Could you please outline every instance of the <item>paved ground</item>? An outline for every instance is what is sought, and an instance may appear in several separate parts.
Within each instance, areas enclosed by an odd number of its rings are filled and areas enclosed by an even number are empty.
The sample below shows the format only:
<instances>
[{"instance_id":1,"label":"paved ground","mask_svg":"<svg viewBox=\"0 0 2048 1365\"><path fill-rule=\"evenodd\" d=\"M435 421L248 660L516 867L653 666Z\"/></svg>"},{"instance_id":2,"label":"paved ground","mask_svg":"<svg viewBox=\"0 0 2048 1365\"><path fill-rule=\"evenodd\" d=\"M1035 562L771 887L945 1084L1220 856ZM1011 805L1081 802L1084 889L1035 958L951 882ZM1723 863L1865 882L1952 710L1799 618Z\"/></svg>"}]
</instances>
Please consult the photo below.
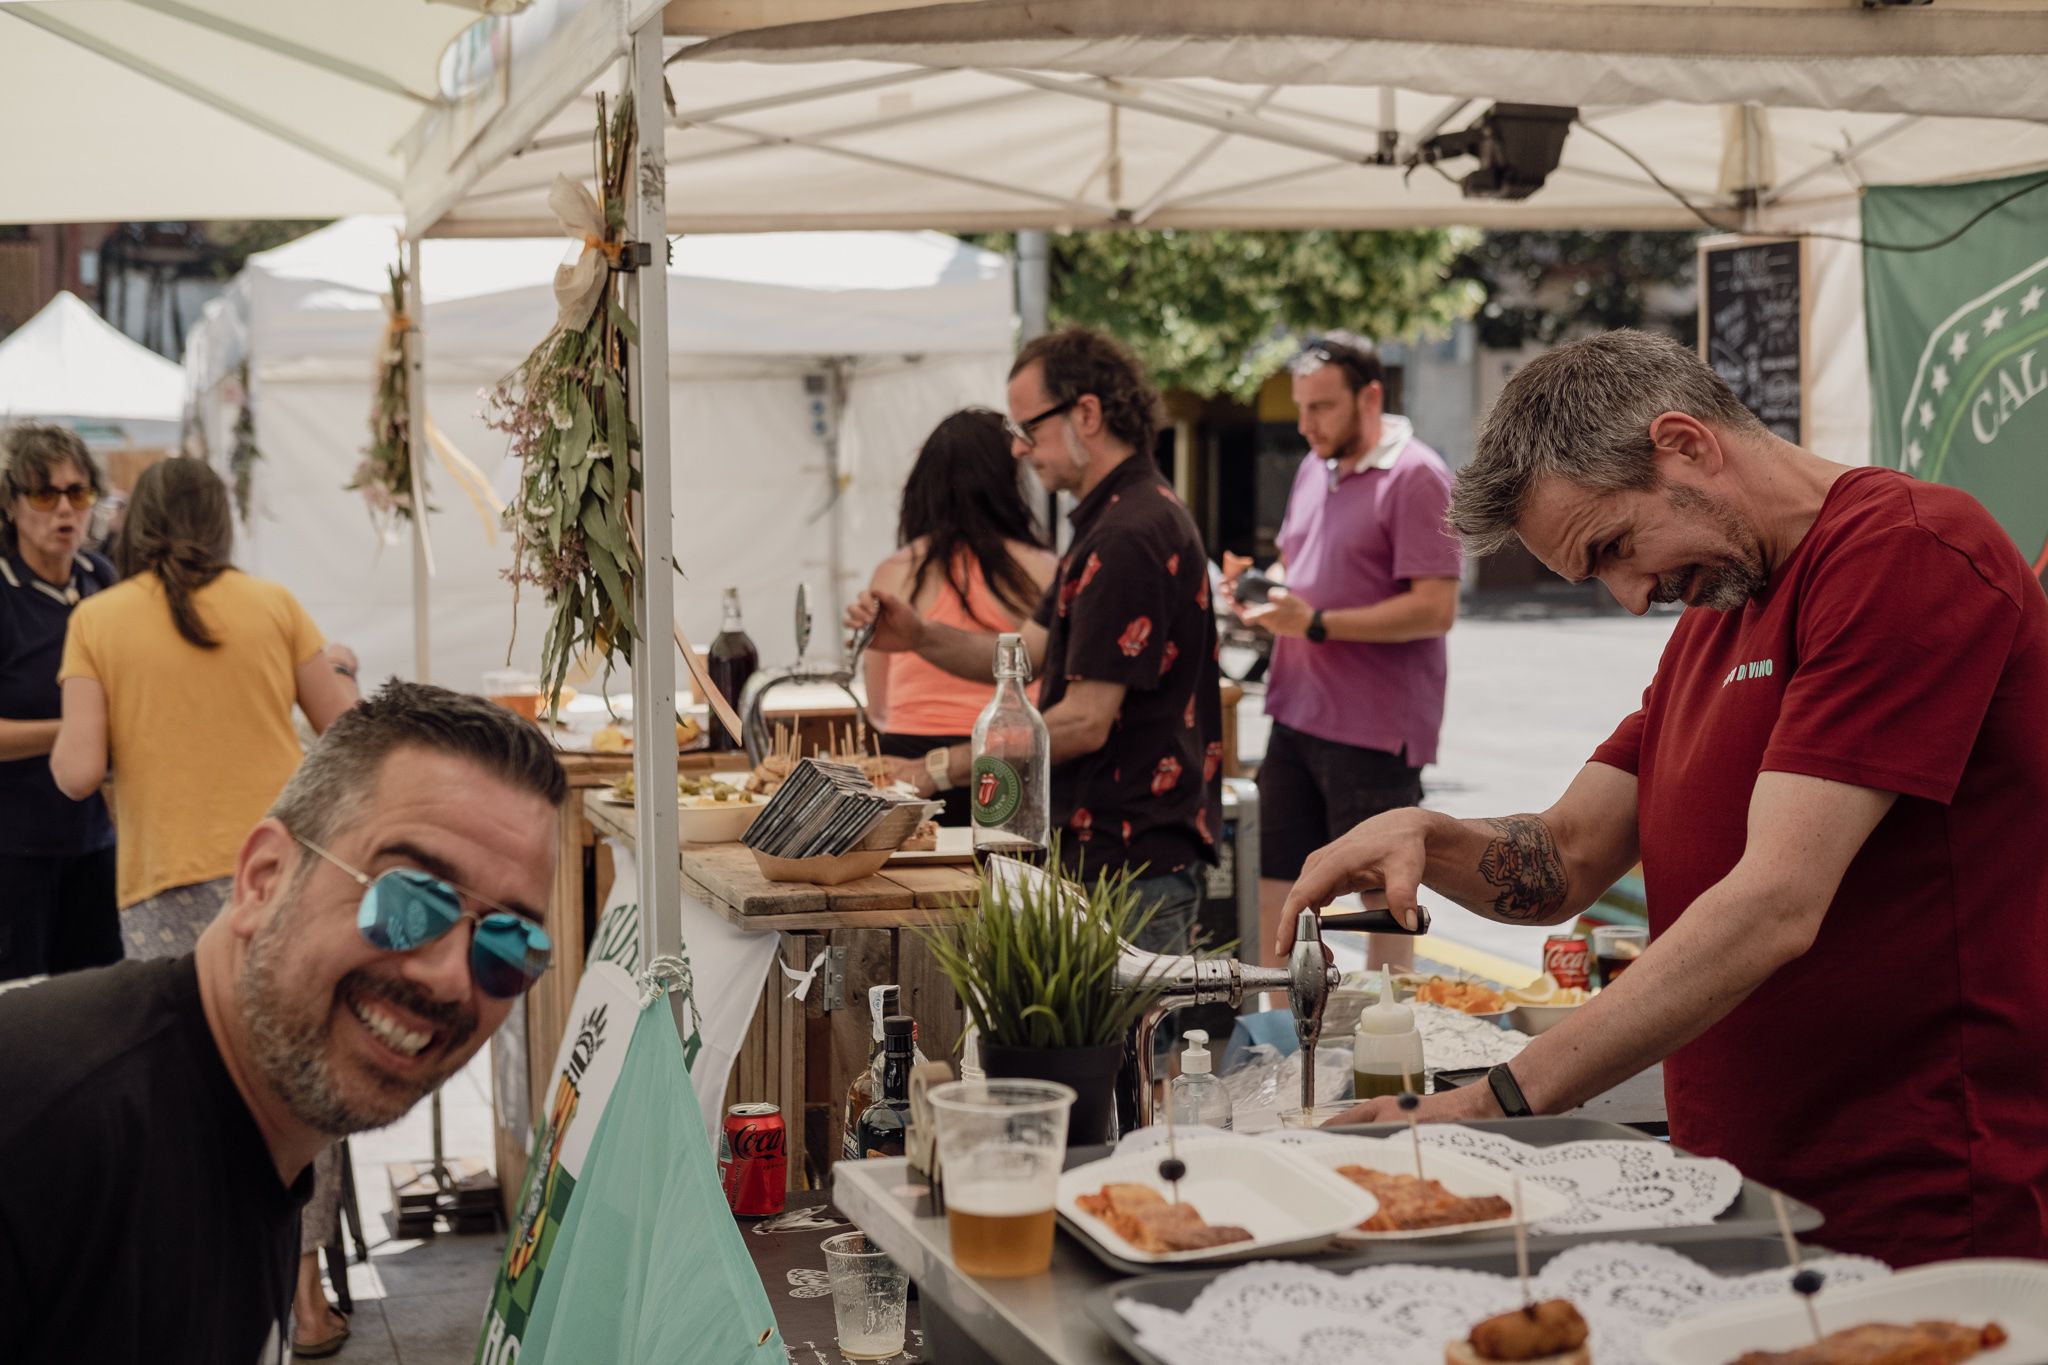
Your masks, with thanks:
<instances>
[{"instance_id":1,"label":"paved ground","mask_svg":"<svg viewBox=\"0 0 2048 1365\"><path fill-rule=\"evenodd\" d=\"M1440 761L1425 773L1428 804L1456 815L1477 816L1541 809L1554 799L1592 750L1636 704L1676 618L1667 614L1643 619L1579 612L1560 616L1550 603L1495 604L1462 620L1451 635L1451 675ZM352 1141L366 1228L373 1244L372 1263L350 1270L357 1306L354 1336L340 1359L359 1365L463 1365L472 1360L503 1238L439 1236L423 1243L390 1238L384 1162L426 1157L431 1148L428 1112L424 1105L395 1127ZM489 1157L491 1146L488 1052L444 1088L444 1143L449 1154ZM1435 901L1436 932L1444 938L1533 966L1540 961L1541 932L1497 925ZM1248 761L1262 754L1268 729L1255 689L1241 709L1241 750Z\"/></svg>"},{"instance_id":2,"label":"paved ground","mask_svg":"<svg viewBox=\"0 0 2048 1365\"><path fill-rule=\"evenodd\" d=\"M1554 801L1593 750L1638 703L1677 617L1674 613L1638 618L1612 614L1553 615L1546 604L1505 604L1461 620L1451 633L1449 687L1438 763L1425 770L1425 805L1459 816L1476 817L1540 810ZM1539 965L1543 933L1492 923L1429 896L1435 934L1531 966ZM1240 752L1248 764L1263 752L1269 727L1261 710L1262 694L1254 691L1240 706Z\"/></svg>"}]
</instances>

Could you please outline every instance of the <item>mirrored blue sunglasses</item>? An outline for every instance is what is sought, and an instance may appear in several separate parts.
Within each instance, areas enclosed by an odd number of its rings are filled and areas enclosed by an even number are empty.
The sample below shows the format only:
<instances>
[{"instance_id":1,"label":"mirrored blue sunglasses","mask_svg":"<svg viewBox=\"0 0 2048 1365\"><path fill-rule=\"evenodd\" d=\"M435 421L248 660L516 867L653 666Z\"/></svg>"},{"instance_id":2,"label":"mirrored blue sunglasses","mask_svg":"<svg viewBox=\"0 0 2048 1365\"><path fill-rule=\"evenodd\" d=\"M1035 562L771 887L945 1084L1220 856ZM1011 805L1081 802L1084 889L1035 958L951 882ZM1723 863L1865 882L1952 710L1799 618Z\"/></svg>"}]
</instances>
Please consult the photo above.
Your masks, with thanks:
<instances>
[{"instance_id":1,"label":"mirrored blue sunglasses","mask_svg":"<svg viewBox=\"0 0 2048 1365\"><path fill-rule=\"evenodd\" d=\"M469 898L487 907L487 912L464 908L464 892L443 879L413 868L393 868L372 878L301 836L293 835L299 843L365 888L356 923L363 940L382 951L407 952L426 946L445 936L466 918L476 921L469 962L477 987L493 998L512 999L524 993L550 966L552 946L546 931L531 919L468 892Z\"/></svg>"}]
</instances>

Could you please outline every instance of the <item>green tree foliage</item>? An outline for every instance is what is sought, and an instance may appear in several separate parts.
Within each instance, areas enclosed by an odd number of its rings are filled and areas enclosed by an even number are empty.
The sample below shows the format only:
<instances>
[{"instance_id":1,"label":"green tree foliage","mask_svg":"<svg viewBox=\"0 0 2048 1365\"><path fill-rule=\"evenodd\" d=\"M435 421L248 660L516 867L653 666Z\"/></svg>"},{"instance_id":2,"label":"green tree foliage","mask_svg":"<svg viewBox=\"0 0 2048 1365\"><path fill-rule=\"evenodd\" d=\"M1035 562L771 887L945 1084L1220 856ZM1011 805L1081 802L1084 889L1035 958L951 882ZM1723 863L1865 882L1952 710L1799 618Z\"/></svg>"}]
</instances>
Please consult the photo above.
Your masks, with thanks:
<instances>
[{"instance_id":1,"label":"green tree foliage","mask_svg":"<svg viewBox=\"0 0 2048 1365\"><path fill-rule=\"evenodd\" d=\"M1476 310L1485 295L1476 280L1452 278L1451 268L1478 235L1462 230L1335 231L1189 231L1141 229L1060 234L1051 237L1049 317L1054 324L1077 323L1102 328L1134 347L1160 387L1249 398L1307 333L1340 326L1374 338L1410 337L1438 331ZM1013 240L1006 234L979 239L991 249L1009 251Z\"/></svg>"},{"instance_id":2,"label":"green tree foliage","mask_svg":"<svg viewBox=\"0 0 2048 1365\"><path fill-rule=\"evenodd\" d=\"M1475 319L1482 346L1514 350L1530 342L1547 345L1587 333L1627 327L1666 331L1690 346L1696 335L1697 307L1693 293L1697 232L1568 231L1500 231L1483 234L1454 264L1453 277L1480 285L1486 298Z\"/></svg>"}]
</instances>

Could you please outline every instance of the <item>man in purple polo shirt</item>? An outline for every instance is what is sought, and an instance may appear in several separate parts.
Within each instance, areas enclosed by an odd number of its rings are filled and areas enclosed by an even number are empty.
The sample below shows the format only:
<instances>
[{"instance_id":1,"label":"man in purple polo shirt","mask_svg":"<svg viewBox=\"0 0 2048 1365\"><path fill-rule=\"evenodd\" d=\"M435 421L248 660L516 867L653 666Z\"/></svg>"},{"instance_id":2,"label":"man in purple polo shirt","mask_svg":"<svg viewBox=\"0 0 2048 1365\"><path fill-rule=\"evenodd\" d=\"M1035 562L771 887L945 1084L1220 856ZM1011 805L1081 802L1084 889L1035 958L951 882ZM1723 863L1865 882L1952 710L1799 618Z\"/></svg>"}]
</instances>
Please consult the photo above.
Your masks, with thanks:
<instances>
[{"instance_id":1,"label":"man in purple polo shirt","mask_svg":"<svg viewBox=\"0 0 2048 1365\"><path fill-rule=\"evenodd\" d=\"M1310 853L1380 812L1421 802L1420 768L1435 760L1447 675L1445 636L1456 616L1460 545L1444 524L1452 477L1439 455L1415 437L1407 418L1383 413L1382 366L1370 341L1335 331L1300 351L1289 365L1300 433L1311 448L1296 476L1278 540L1286 583L1267 603L1238 606L1240 618L1275 635L1265 708L1273 729L1258 779L1261 802L1261 945L1266 953L1290 887ZM1389 936L1372 941L1373 962L1412 963L1412 939Z\"/></svg>"}]
</instances>

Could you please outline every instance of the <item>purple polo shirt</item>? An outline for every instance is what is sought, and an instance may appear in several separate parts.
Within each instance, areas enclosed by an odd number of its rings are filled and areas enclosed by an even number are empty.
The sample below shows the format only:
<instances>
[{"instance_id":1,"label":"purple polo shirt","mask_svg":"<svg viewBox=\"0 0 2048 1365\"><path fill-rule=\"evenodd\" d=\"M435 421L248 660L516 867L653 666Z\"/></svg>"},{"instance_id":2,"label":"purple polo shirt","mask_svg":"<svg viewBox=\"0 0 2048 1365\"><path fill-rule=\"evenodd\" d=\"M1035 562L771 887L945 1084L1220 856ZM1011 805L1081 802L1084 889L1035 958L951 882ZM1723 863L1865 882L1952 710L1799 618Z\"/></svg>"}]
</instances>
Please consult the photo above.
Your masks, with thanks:
<instances>
[{"instance_id":1,"label":"purple polo shirt","mask_svg":"<svg viewBox=\"0 0 2048 1365\"><path fill-rule=\"evenodd\" d=\"M1461 567L1461 545L1444 523L1452 477L1440 456L1411 434L1398 439L1406 420L1390 417L1381 449L1332 492L1323 460L1311 453L1298 468L1279 538L1289 586L1323 611L1369 605L1404 592L1414 578L1457 578ZM1442 637L1403 643L1309 642L1303 638L1275 639L1265 709L1270 718L1314 737L1407 756L1408 765L1420 767L1435 761L1447 678L1446 644Z\"/></svg>"}]
</instances>

